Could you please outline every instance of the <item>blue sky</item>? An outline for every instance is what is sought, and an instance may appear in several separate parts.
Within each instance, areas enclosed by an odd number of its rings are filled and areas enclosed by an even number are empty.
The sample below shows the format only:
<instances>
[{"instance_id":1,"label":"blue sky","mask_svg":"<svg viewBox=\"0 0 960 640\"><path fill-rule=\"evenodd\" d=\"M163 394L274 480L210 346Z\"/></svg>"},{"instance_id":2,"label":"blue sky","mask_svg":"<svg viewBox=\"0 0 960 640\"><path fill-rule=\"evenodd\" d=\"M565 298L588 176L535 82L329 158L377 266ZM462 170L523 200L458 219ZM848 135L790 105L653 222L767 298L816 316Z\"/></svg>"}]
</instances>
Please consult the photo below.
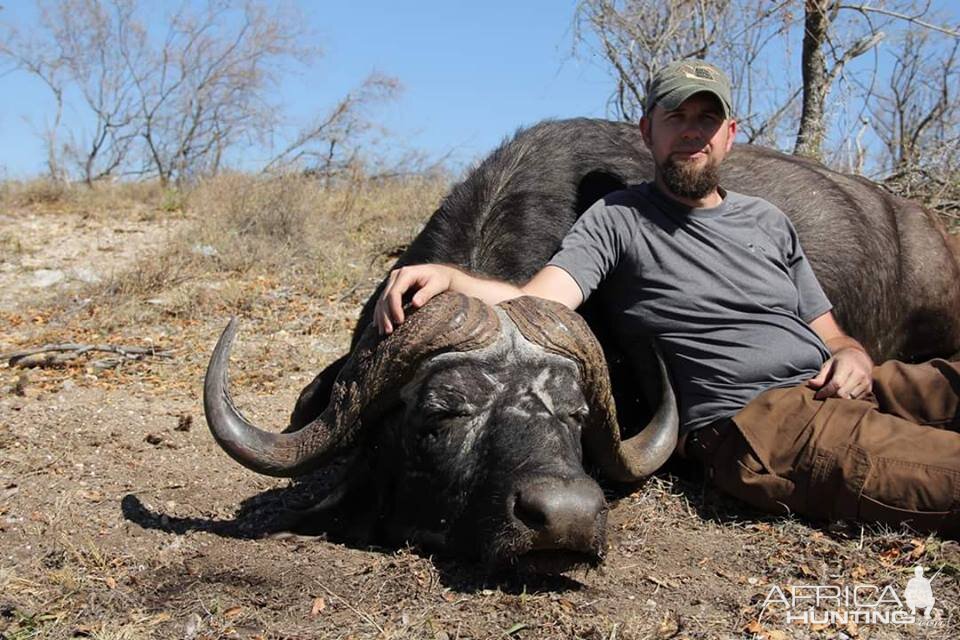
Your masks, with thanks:
<instances>
[{"instance_id":1,"label":"blue sky","mask_svg":"<svg viewBox=\"0 0 960 640\"><path fill-rule=\"evenodd\" d=\"M355 0L348 2L329 0L288 0L301 9L323 54L311 68L287 77L279 93L286 110L301 123L326 110L373 71L397 78L405 88L398 98L373 113L391 134L390 143L401 149L423 150L433 159L444 157L457 169L481 157L519 127L550 117L605 116L614 83L603 61L573 54L573 18L577 0L488 0L482 3L459 0ZM0 76L0 178L24 178L43 172L45 154L39 134L51 117L54 102L43 83L19 71ZM34 0L1 0L0 20L25 28L33 22L36 10ZM245 150L242 168L258 167L270 154L265 151ZM960 9L954 0L935 0L934 5L948 12L954 25L960 21ZM65 113L67 125L77 122L76 113ZM790 74L798 74L797 67L790 66ZM782 66L767 60L772 69Z\"/></svg>"},{"instance_id":2,"label":"blue sky","mask_svg":"<svg viewBox=\"0 0 960 640\"><path fill-rule=\"evenodd\" d=\"M404 88L398 99L375 111L381 123L406 147L424 150L434 159L448 154L455 165L464 165L490 151L500 140L520 126L546 118L583 115L602 117L613 83L603 66L572 56L574 0L547 0L466 2L458 0L419 0L412 2L365 0L327 2L299 2L324 53L311 70L290 77L282 88L282 100L291 113L304 119L332 104L374 71L398 78ZM52 99L43 84L21 72L0 76L0 177L22 178L44 171L44 151L38 133L52 114ZM24 26L36 14L33 1L7 0L0 19Z\"/></svg>"}]
</instances>

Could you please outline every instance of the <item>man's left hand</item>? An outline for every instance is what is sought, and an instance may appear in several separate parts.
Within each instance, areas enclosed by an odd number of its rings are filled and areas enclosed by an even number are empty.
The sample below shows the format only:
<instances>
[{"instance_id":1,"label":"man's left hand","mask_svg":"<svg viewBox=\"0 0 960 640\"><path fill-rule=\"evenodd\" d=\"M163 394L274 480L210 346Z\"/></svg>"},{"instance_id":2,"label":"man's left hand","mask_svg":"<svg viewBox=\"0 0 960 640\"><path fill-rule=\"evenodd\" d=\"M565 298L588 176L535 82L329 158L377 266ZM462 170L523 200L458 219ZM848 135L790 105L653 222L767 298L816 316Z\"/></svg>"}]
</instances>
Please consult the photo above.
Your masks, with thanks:
<instances>
[{"instance_id":1,"label":"man's left hand","mask_svg":"<svg viewBox=\"0 0 960 640\"><path fill-rule=\"evenodd\" d=\"M867 352L855 347L847 347L837 351L825 362L816 376L807 382L807 386L818 390L814 397L818 400L834 397L852 399L861 397L872 389L872 373L873 363Z\"/></svg>"}]
</instances>

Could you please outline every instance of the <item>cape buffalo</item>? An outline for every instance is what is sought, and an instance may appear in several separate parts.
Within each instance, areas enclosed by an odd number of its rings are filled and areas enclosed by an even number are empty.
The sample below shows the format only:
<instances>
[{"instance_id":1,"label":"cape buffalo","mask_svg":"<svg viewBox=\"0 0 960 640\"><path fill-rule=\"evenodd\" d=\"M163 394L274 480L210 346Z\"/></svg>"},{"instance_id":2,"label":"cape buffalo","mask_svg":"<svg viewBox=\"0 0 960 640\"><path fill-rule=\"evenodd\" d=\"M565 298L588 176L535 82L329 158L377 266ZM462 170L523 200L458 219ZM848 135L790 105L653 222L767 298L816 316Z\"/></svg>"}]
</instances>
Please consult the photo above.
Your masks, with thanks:
<instances>
[{"instance_id":1,"label":"cape buffalo","mask_svg":"<svg viewBox=\"0 0 960 640\"><path fill-rule=\"evenodd\" d=\"M347 460L339 482L311 514L324 522L344 513L363 522L362 535L434 545L497 565L548 560L599 562L603 556L606 503L584 464L608 480L632 482L650 474L668 458L676 442L676 411L666 374L651 348L650 362L625 365L603 328L603 319L584 309L590 328L577 314L529 297L494 307L450 293L418 311L390 337L380 340L370 322L379 287L362 310L349 353L327 368L301 392L286 433L265 432L248 423L233 406L226 385L227 358L236 325L228 326L212 357L205 384L205 414L215 438L231 456L255 471L282 476L300 475L338 460ZM724 187L764 197L788 213L841 323L878 359L917 360L960 351L960 265L950 240L932 214L860 178L836 173L815 163L744 144L725 161ZM577 216L606 193L652 177L652 164L634 125L576 118L539 124L509 139L453 189L395 265L442 261L513 282L524 282L548 260ZM612 384L594 335L607 353Z\"/></svg>"}]
</instances>

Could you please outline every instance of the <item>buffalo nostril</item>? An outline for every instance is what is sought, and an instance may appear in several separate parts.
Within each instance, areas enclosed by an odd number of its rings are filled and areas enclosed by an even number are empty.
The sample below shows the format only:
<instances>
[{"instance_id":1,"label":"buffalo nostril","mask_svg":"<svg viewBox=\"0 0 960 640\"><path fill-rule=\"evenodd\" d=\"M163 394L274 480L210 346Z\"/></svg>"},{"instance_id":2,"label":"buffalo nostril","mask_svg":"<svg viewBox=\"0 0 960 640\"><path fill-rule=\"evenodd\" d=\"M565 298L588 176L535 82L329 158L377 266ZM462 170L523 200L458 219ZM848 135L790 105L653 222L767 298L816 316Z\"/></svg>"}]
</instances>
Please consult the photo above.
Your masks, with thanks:
<instances>
[{"instance_id":1,"label":"buffalo nostril","mask_svg":"<svg viewBox=\"0 0 960 640\"><path fill-rule=\"evenodd\" d=\"M536 534L537 546L550 547L563 546L576 541L586 542L593 538L598 518L605 505L602 490L590 479L563 480L559 479L540 479L524 483L514 496L513 513L517 519Z\"/></svg>"},{"instance_id":2,"label":"buffalo nostril","mask_svg":"<svg viewBox=\"0 0 960 640\"><path fill-rule=\"evenodd\" d=\"M536 530L542 529L548 524L548 516L546 506L541 499L542 496L537 492L529 491L525 492L518 492L515 497L514 506L514 515L529 528Z\"/></svg>"}]
</instances>

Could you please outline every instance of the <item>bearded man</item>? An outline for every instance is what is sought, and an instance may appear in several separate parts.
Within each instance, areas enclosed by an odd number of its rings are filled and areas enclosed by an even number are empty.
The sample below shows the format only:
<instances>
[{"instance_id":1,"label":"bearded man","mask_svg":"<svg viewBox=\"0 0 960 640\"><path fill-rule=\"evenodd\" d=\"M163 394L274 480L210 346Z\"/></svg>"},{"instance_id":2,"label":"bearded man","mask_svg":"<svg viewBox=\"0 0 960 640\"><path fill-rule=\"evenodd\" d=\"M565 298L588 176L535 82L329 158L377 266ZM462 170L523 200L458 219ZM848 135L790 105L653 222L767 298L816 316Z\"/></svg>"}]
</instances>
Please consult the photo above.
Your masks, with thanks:
<instances>
[{"instance_id":1,"label":"bearded man","mask_svg":"<svg viewBox=\"0 0 960 640\"><path fill-rule=\"evenodd\" d=\"M876 367L860 344L840 329L788 218L767 201L727 191L718 184L718 167L732 147L737 125L731 114L731 87L723 71L701 60L683 60L667 66L652 79L639 129L655 160L655 180L608 195L580 216L549 263L522 287L486 279L446 265L417 265L394 270L377 305L375 319L382 334L404 320L402 298L411 291L414 309L448 288L493 304L522 295L542 296L575 309L603 283L602 305L621 347L630 357L643 358L641 346L653 340L667 363L678 400L681 419L681 454L700 462L713 482L726 492L766 511L799 513L815 518L878 521L956 535L960 529L960 364L940 360L916 366L892 361Z\"/></svg>"}]
</instances>

